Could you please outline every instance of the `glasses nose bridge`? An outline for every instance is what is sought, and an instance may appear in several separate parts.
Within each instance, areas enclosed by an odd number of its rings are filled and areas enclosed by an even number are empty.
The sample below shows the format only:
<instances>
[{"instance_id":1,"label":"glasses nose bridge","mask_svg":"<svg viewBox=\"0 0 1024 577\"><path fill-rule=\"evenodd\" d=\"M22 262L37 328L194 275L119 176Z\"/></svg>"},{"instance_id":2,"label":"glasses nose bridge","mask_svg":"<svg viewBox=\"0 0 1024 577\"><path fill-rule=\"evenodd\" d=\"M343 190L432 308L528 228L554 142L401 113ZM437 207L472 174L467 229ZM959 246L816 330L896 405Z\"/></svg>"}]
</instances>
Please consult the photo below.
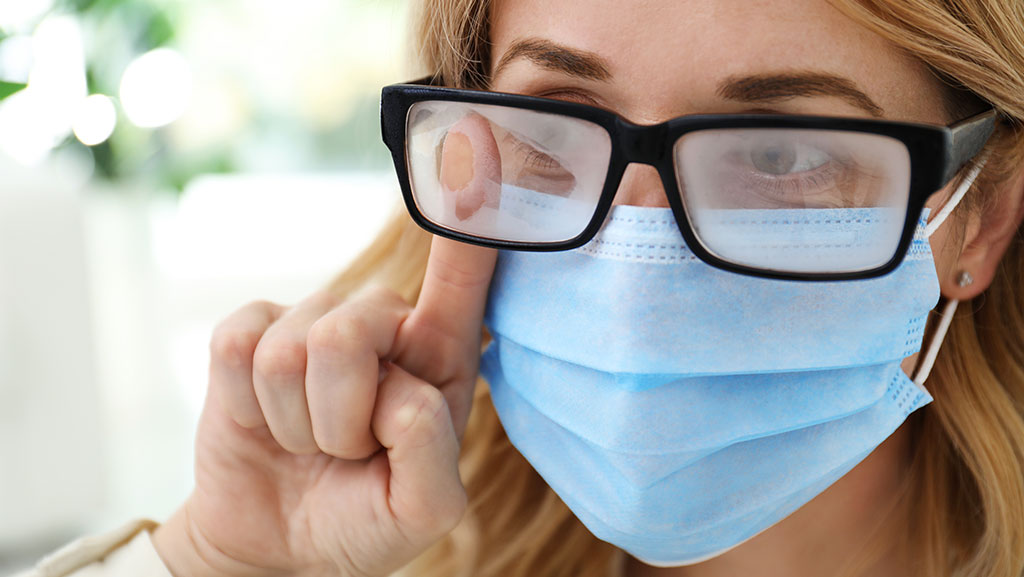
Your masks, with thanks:
<instances>
[{"instance_id":1,"label":"glasses nose bridge","mask_svg":"<svg viewBox=\"0 0 1024 577\"><path fill-rule=\"evenodd\" d=\"M670 177L664 170L664 156L667 151L667 123L652 125L640 125L631 123L620 118L618 121L617 142L620 161L618 185L615 192L616 202L640 206L669 207L672 203L668 197L672 190L671 186L665 179ZM656 184L647 176L640 176L644 171L629 173L628 168L631 164L646 165L654 169Z\"/></svg>"},{"instance_id":2,"label":"glasses nose bridge","mask_svg":"<svg viewBox=\"0 0 1024 577\"><path fill-rule=\"evenodd\" d=\"M619 119L617 128L619 136L618 141L625 163L640 163L658 167L665 153L666 146L667 124L647 125L638 125Z\"/></svg>"}]
</instances>

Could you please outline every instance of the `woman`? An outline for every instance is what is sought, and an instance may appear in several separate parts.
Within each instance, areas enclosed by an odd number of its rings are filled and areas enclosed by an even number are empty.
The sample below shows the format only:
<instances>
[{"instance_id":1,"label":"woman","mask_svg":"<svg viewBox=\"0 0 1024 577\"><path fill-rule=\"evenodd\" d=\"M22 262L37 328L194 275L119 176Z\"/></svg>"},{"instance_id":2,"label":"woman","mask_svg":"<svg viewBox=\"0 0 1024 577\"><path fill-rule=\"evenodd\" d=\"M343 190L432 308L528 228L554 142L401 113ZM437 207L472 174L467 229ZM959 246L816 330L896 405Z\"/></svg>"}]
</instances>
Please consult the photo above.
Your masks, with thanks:
<instances>
[{"instance_id":1,"label":"woman","mask_svg":"<svg viewBox=\"0 0 1024 577\"><path fill-rule=\"evenodd\" d=\"M445 86L524 94L591 107L486 98L452 116L449 105L467 97L413 86L392 88L384 126L415 217L440 235L431 241L403 215L333 287L291 308L254 302L223 321L213 337L210 391L197 437L197 489L171 520L112 555L107 571L136 571L159 555L172 575L386 575L406 567L409 575L925 575L1020 576L1024 569L1024 278L1020 228L1024 198L1024 7L994 0L792 0L784 3L661 1L643 3L437 0L424 2L416 38L426 70ZM656 258L686 260L710 283L694 288L695 305L678 314L637 323L632 312L681 302L646 286L675 288L681 268L648 269L640 257L600 251L615 243L632 246L682 233L687 241ZM707 392L700 409L663 420L664 394L691 395L692 389L645 381L647 357L670 363L686 350L656 347L690 331L714 380L695 369L684 381ZM814 228L815 247L786 224L739 229L727 211L869 210L849 228ZM860 324L879 316L883 336L906 329L906 354L889 360L890 381L864 377L850 349L874 343ZM940 291L944 301L968 301L954 317L925 388L921 384L943 336L936 313L928 328L877 314L896 302L931 309ZM943 154L918 151L906 123L967 128ZM496 263L494 241L528 243L591 242L544 259L513 251ZM476 383L485 321L500 350L484 363L502 421L526 460L511 448L485 383ZM556 356L566 351L596 360L579 387L558 387L577 373ZM694 114L758 114L727 133L728 119L675 121L663 129L639 128ZM685 318L705 310L730 313L713 339ZM537 337L548 350L505 355L531 324L544 328ZM670 465L653 446L713 438ZM821 369L823 389L787 387L778 377L781 365L798 382ZM763 179L730 188L738 157ZM546 318L579 307L585 327ZM676 496L681 472L699 479L698 490ZM94 557L131 538L140 524L107 540ZM882 212L905 226L861 229ZM530 216L551 218L524 237L514 237ZM786 420L753 435L750 428L767 414ZM554 114L528 129L522 109ZM892 405L866 424L857 419L883 405L895 386ZM737 373L772 392L759 394L731 379ZM855 402L853 381L879 393ZM604 173L622 181L598 199ZM543 290L517 287L521 278L543 278ZM626 387L587 388L607 375ZM580 263L580 253L604 258L599 268ZM751 187L765 193L757 205L742 199ZM513 380L533 370L542 386ZM781 300L790 299L789 318L775 316ZM589 126L573 136L565 116ZM587 299L620 298L601 310ZM909 186L928 210L904 197ZM784 180L799 173L815 173L796 184ZM823 189L843 193L811 201Z\"/></svg>"}]
</instances>

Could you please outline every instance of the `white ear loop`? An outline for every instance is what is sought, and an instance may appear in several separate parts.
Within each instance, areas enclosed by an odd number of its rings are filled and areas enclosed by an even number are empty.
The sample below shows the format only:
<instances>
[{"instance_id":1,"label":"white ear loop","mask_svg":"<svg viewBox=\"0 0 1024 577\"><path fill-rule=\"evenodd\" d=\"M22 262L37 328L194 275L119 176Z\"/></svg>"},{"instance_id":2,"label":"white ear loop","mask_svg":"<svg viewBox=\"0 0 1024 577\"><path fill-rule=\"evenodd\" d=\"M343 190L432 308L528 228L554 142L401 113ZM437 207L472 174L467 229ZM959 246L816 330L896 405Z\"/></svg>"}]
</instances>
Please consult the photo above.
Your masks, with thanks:
<instances>
[{"instance_id":1,"label":"white ear loop","mask_svg":"<svg viewBox=\"0 0 1024 577\"><path fill-rule=\"evenodd\" d=\"M927 390L924 385L931 371L959 303L958 299L949 299L940 313L941 319L930 341L924 357L920 363L912 381L921 388ZM970 169L954 193L934 218L926 224L924 232L926 237L930 237L947 218L961 201L976 179L987 160L987 154L980 157L977 163Z\"/></svg>"},{"instance_id":2,"label":"white ear loop","mask_svg":"<svg viewBox=\"0 0 1024 577\"><path fill-rule=\"evenodd\" d=\"M953 194L937 214L926 224L924 232L926 237L930 237L947 218L961 201L972 185L987 161L987 153L979 158L978 162L971 168Z\"/></svg>"},{"instance_id":3,"label":"white ear loop","mask_svg":"<svg viewBox=\"0 0 1024 577\"><path fill-rule=\"evenodd\" d=\"M934 333L925 354L924 358L921 362L912 380L917 385L922 389L927 390L924 385L934 365L939 350L953 318L959 301L956 299L949 299L941 312L941 320Z\"/></svg>"}]
</instances>

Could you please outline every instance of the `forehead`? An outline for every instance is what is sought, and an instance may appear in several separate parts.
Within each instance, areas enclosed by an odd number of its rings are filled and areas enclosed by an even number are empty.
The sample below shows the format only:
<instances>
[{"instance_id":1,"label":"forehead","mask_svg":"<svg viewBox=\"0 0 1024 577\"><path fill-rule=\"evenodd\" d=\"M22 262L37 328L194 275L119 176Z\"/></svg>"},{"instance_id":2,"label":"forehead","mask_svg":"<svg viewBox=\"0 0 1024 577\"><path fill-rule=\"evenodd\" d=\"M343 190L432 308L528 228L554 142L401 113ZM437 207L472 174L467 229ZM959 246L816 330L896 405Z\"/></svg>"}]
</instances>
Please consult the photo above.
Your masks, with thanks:
<instances>
[{"instance_id":1,"label":"forehead","mask_svg":"<svg viewBox=\"0 0 1024 577\"><path fill-rule=\"evenodd\" d=\"M844 15L824 0L496 0L491 15L492 69L512 43L527 37L542 38L598 55L607 62L612 79L605 88L609 100L624 108L638 107L636 121L653 121L687 113L715 111L715 88L726 78L801 70L832 74L850 79L884 109L886 117L908 121L943 122L940 85L923 64ZM513 86L531 72L523 62L509 68L509 79L497 79Z\"/></svg>"}]
</instances>

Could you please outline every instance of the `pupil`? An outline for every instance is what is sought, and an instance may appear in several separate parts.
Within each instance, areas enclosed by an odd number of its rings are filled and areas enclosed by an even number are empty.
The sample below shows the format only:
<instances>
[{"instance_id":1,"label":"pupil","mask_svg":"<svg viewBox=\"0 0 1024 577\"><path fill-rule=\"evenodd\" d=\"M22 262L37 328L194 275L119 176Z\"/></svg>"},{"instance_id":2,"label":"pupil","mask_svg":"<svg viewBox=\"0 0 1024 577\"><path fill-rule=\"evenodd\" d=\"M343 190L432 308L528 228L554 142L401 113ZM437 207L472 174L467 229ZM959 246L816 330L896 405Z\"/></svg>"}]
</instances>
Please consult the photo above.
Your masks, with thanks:
<instances>
[{"instance_id":1,"label":"pupil","mask_svg":"<svg viewBox=\"0 0 1024 577\"><path fill-rule=\"evenodd\" d=\"M792 143L781 142L772 144L761 149L753 151L751 155L751 159L754 166L759 170L766 173L776 175L783 175L791 172L796 160L796 153L795 148Z\"/></svg>"}]
</instances>

